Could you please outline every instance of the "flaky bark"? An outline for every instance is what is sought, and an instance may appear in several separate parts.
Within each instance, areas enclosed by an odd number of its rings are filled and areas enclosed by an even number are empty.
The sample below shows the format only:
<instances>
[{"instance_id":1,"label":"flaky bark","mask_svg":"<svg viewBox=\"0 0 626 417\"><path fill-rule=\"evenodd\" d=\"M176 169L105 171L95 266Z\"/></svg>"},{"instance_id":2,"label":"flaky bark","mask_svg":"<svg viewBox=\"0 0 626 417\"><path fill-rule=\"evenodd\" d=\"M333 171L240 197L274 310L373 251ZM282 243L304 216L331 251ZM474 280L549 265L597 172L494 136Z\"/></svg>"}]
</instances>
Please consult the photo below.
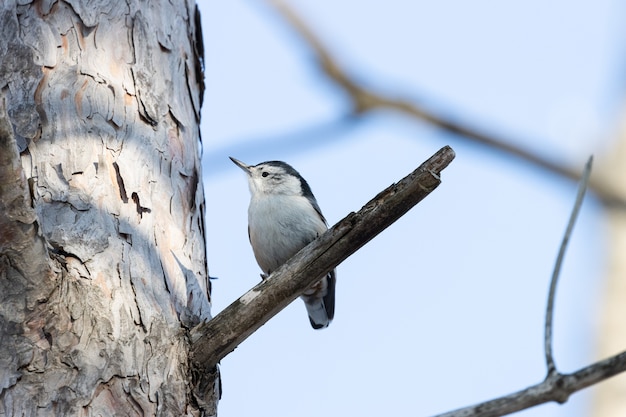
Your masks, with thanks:
<instances>
[{"instance_id":1,"label":"flaky bark","mask_svg":"<svg viewBox=\"0 0 626 417\"><path fill-rule=\"evenodd\" d=\"M209 414L215 414L216 394L213 378L202 382L203 391L194 397L188 369L187 329L210 316L209 287L205 258L203 219L204 201L200 170L198 123L202 89L200 32L194 4L182 1L121 2L70 0L19 5L5 1L0 12L0 82L7 115L0 125L0 407L0 415L48 416L67 415L199 415L203 406Z\"/></svg>"}]
</instances>

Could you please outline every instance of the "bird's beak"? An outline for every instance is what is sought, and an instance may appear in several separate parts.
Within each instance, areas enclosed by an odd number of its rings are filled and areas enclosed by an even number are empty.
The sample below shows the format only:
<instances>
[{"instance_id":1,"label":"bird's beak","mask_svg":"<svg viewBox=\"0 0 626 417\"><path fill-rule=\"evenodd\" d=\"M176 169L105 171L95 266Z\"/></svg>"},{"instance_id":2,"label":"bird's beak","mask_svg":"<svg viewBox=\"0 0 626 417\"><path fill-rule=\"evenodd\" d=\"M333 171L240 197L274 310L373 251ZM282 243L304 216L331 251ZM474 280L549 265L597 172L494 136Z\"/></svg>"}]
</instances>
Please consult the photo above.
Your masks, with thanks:
<instances>
[{"instance_id":1,"label":"bird's beak","mask_svg":"<svg viewBox=\"0 0 626 417\"><path fill-rule=\"evenodd\" d=\"M234 163L243 170L249 175L251 174L250 170L250 166L232 157L229 157L233 163Z\"/></svg>"}]
</instances>

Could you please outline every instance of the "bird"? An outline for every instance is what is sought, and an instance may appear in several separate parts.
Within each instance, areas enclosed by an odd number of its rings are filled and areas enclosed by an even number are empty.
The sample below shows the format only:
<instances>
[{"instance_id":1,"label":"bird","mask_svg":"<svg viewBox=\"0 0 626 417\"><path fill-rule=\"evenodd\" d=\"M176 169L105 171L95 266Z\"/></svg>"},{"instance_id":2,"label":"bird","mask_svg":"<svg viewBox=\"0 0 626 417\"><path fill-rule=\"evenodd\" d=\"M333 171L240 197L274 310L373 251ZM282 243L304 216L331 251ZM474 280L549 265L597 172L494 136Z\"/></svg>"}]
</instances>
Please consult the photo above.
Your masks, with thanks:
<instances>
[{"instance_id":1,"label":"bird","mask_svg":"<svg viewBox=\"0 0 626 417\"><path fill-rule=\"evenodd\" d=\"M327 223L307 181L290 165L281 161L268 161L253 165L248 165L230 156L233 162L246 173L251 196L248 212L248 234L255 258L263 273L262 278L266 278L300 250L328 229ZM325 329L334 318L335 300L336 270L332 271L304 292L301 296L306 308L311 326L315 329Z\"/></svg>"}]
</instances>

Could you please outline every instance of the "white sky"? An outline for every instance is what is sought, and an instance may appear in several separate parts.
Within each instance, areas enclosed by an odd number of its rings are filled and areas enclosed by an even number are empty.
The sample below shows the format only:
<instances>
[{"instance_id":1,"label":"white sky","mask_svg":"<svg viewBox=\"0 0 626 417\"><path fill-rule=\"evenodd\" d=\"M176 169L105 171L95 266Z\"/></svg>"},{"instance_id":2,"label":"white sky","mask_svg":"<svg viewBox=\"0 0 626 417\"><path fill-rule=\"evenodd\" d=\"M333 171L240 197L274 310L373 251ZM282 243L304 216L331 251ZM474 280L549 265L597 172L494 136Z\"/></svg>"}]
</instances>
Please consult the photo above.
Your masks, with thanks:
<instances>
[{"instance_id":1,"label":"white sky","mask_svg":"<svg viewBox=\"0 0 626 417\"><path fill-rule=\"evenodd\" d=\"M229 155L251 164L277 159L290 163L308 180L330 224L357 210L381 190L402 178L447 143L455 149L458 158L443 173L441 186L405 216L338 267L336 319L327 330L311 330L302 302L298 299L222 361L223 398L219 406L220 417L423 416L437 414L522 389L544 379L543 320L549 279L577 186L428 126L392 114L379 114L351 127L323 129L347 112L347 102L314 68L307 50L275 13L257 0L200 1L204 29L207 88L203 112L204 178L207 206L208 264L213 280L213 314L217 313L258 282L260 273L249 246L246 229L249 194L243 173L227 159ZM292 3L352 73L370 85L419 100L458 119L504 136L549 157L582 167L589 153L601 154L615 128L622 94L623 40L619 34L624 8L611 0L548 1L472 1L346 0L339 2L298 0ZM556 301L555 350L557 365L562 372L572 372L596 359L594 345L603 262L604 226L597 201L586 199L566 257ZM590 390L574 395L565 406L545 405L518 414L525 417L586 417Z\"/></svg>"}]
</instances>

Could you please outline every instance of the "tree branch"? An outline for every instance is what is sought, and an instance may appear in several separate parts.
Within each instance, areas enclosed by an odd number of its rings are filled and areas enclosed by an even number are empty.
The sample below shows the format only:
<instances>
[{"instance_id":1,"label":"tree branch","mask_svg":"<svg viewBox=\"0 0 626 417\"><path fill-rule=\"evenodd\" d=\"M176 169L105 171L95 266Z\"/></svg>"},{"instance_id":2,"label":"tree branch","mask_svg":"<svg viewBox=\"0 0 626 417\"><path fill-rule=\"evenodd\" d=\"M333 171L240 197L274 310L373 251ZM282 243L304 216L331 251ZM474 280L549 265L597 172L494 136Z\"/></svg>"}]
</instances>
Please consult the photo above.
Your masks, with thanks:
<instances>
[{"instance_id":1,"label":"tree branch","mask_svg":"<svg viewBox=\"0 0 626 417\"><path fill-rule=\"evenodd\" d=\"M435 416L436 417L491 417L507 415L541 404L552 402L564 403L571 394L623 372L626 371L626 351L581 369L571 374L564 374L554 373L550 375L542 382L517 392L492 400Z\"/></svg>"},{"instance_id":2,"label":"tree branch","mask_svg":"<svg viewBox=\"0 0 626 417\"><path fill-rule=\"evenodd\" d=\"M254 287L212 319L195 327L191 332L192 349L191 350L192 366L197 369L211 368L232 351L244 340L295 299L314 283L399 218L436 188L440 183L440 174L454 158L454 151L447 146L440 150L409 175L396 184L390 186L365 205L358 213L351 213L321 236L299 252L290 260L266 279Z\"/></svg>"},{"instance_id":3,"label":"tree branch","mask_svg":"<svg viewBox=\"0 0 626 417\"><path fill-rule=\"evenodd\" d=\"M549 172L574 181L580 180L580 174L578 170L556 162L518 146L512 141L484 131L480 129L456 122L434 111L418 105L410 100L375 91L355 81L340 65L321 41L295 11L282 0L267 0L299 35L313 51L320 69L340 88L346 93L352 102L354 114L361 115L373 110L386 109L396 111L410 117L430 123L446 131L475 143L487 146L492 149L517 158ZM605 205L626 208L626 201L618 190L613 190L606 182L598 178L592 178L589 184L591 189Z\"/></svg>"}]
</instances>

